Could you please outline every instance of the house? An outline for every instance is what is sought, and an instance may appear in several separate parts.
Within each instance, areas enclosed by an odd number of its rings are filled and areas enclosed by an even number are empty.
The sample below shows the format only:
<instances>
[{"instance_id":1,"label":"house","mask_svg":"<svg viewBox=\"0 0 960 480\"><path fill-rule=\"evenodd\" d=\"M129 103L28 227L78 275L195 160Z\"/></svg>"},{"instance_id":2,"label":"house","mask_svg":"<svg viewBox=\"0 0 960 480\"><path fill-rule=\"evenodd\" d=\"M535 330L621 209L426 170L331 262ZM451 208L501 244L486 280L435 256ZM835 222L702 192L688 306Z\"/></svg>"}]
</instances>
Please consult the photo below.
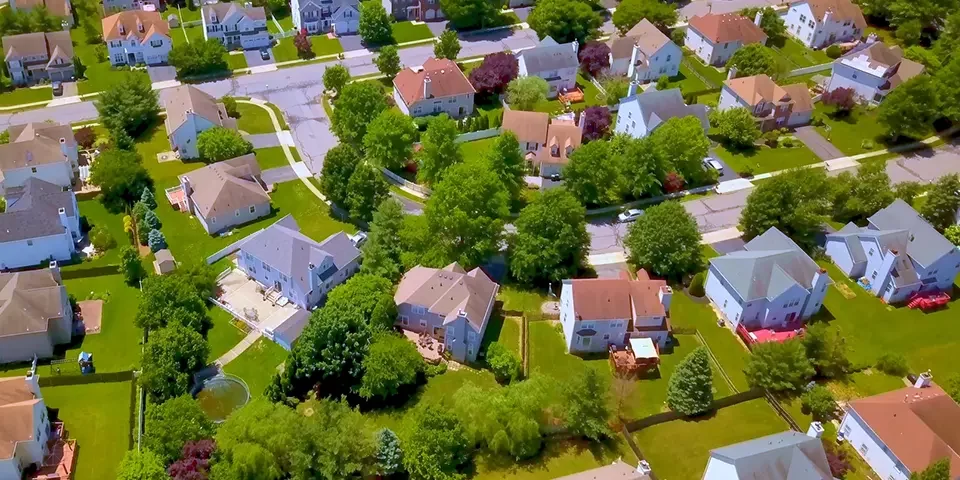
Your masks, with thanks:
<instances>
[{"instance_id":1,"label":"house","mask_svg":"<svg viewBox=\"0 0 960 480\"><path fill-rule=\"evenodd\" d=\"M5 36L1 40L4 51L5 61L10 79L14 85L22 86L34 83L41 80L60 81L72 80L75 76L75 70L73 59L74 54L72 42L68 31L58 31L45 33L39 32Z\"/></svg>"},{"instance_id":2,"label":"house","mask_svg":"<svg viewBox=\"0 0 960 480\"><path fill-rule=\"evenodd\" d=\"M169 25L157 11L128 10L116 13L102 19L103 36L108 48L108 55L112 66L128 65L133 66L140 64L155 65L166 63L172 46L172 41L169 31Z\"/></svg>"},{"instance_id":3,"label":"house","mask_svg":"<svg viewBox=\"0 0 960 480\"><path fill-rule=\"evenodd\" d=\"M555 98L560 93L576 88L577 72L579 68L578 52L579 44L576 40L565 44L560 44L550 37L546 37L536 47L524 50L517 54L519 70L519 76L537 76L545 80L549 84L548 98Z\"/></svg>"},{"instance_id":4,"label":"house","mask_svg":"<svg viewBox=\"0 0 960 480\"><path fill-rule=\"evenodd\" d=\"M108 13L127 10L142 10L145 5L152 5L156 11L160 11L161 4L160 0L101 0L103 5L104 11ZM175 27L177 25L171 25Z\"/></svg>"},{"instance_id":5,"label":"house","mask_svg":"<svg viewBox=\"0 0 960 480\"><path fill-rule=\"evenodd\" d=\"M266 292L276 292L301 308L308 309L315 307L323 301L330 290L343 283L359 270L360 251L343 231L332 235L321 242L317 242L301 233L297 222L290 215L245 239L237 255L239 269L263 286Z\"/></svg>"},{"instance_id":6,"label":"house","mask_svg":"<svg viewBox=\"0 0 960 480\"><path fill-rule=\"evenodd\" d=\"M762 12L758 12L753 22L735 13L717 14L712 13L702 16L694 16L689 22L684 43L686 47L692 51L707 65L724 66L727 62L738 49L746 45L755 43L766 44L767 36L758 25L762 16Z\"/></svg>"},{"instance_id":7,"label":"house","mask_svg":"<svg viewBox=\"0 0 960 480\"><path fill-rule=\"evenodd\" d=\"M270 198L260 177L261 171L254 154L248 154L243 156L211 164L180 176L180 187L185 197L188 211L197 217L206 232L213 234L255 220L271 213Z\"/></svg>"},{"instance_id":8,"label":"house","mask_svg":"<svg viewBox=\"0 0 960 480\"><path fill-rule=\"evenodd\" d=\"M37 178L61 187L72 187L78 168L78 148L71 126L44 122L13 125L8 128L10 143L0 144L0 185L4 191L11 188L24 186L29 178Z\"/></svg>"},{"instance_id":9,"label":"house","mask_svg":"<svg viewBox=\"0 0 960 480\"><path fill-rule=\"evenodd\" d=\"M19 480L26 477L25 472L41 465L47 455L51 453L48 442L55 433L51 428L47 407L41 394L37 374L32 370L26 377L20 376L0 378L0 480Z\"/></svg>"},{"instance_id":10,"label":"house","mask_svg":"<svg viewBox=\"0 0 960 480\"><path fill-rule=\"evenodd\" d=\"M627 97L621 99L614 131L618 133L626 134L634 138L644 138L664 123L673 118L680 118L693 115L699 119L706 133L709 129L709 121L707 117L707 107L701 104L685 105L679 87L660 91L653 89L637 94L637 82L632 82L629 88Z\"/></svg>"},{"instance_id":11,"label":"house","mask_svg":"<svg viewBox=\"0 0 960 480\"><path fill-rule=\"evenodd\" d=\"M0 363L25 362L36 358L52 358L56 346L71 343L73 323L73 311L58 268L48 268L11 273L0 273ZM0 453L0 463L4 455ZM1 451L4 442L0 441Z\"/></svg>"},{"instance_id":12,"label":"house","mask_svg":"<svg viewBox=\"0 0 960 480\"><path fill-rule=\"evenodd\" d=\"M416 117L445 113L451 117L458 118L471 115L474 108L475 89L454 61L447 59L439 59L431 57L420 67L407 68L398 73L393 82L394 88L394 97L396 104L404 114Z\"/></svg>"},{"instance_id":13,"label":"house","mask_svg":"<svg viewBox=\"0 0 960 480\"><path fill-rule=\"evenodd\" d=\"M204 35L205 39L217 39L229 49L254 49L270 47L272 38L267 29L267 19L264 7L253 7L249 3L244 6L231 2L225 3L216 3L204 5L201 10L201 17Z\"/></svg>"},{"instance_id":14,"label":"house","mask_svg":"<svg viewBox=\"0 0 960 480\"><path fill-rule=\"evenodd\" d=\"M890 205L879 211L868 219L868 225L861 229L851 222L835 233L826 235L825 252L840 269L851 278L859 279L874 294L890 304L906 301L916 293L948 291L952 288L954 280L960 272L960 249L938 232L908 204L898 198Z\"/></svg>"},{"instance_id":15,"label":"house","mask_svg":"<svg viewBox=\"0 0 960 480\"><path fill-rule=\"evenodd\" d=\"M908 480L912 473L921 472L933 463L945 458L950 460L950 478L960 480L960 406L940 387L933 383L929 373L923 373L912 386L848 402L845 414L839 428L838 439L849 443L876 473L879 479Z\"/></svg>"},{"instance_id":16,"label":"house","mask_svg":"<svg viewBox=\"0 0 960 480\"><path fill-rule=\"evenodd\" d=\"M165 106L167 113L165 124L167 135L172 148L183 158L199 158L199 152L197 148L197 138L199 134L211 128L218 127L236 129L236 120L228 116L223 103L219 103L211 96L191 85L182 85L165 91Z\"/></svg>"},{"instance_id":17,"label":"house","mask_svg":"<svg viewBox=\"0 0 960 480\"><path fill-rule=\"evenodd\" d=\"M0 214L0 270L28 267L34 267L52 260L69 261L76 252L76 244L81 238L79 210L74 192L37 178L31 178L26 181L23 187L8 188L5 193L6 211Z\"/></svg>"},{"instance_id":18,"label":"house","mask_svg":"<svg viewBox=\"0 0 960 480\"><path fill-rule=\"evenodd\" d=\"M624 462L618 460L608 465L577 473L556 478L555 480L652 480L649 474L649 467L642 460L640 466L634 467Z\"/></svg>"},{"instance_id":19,"label":"house","mask_svg":"<svg viewBox=\"0 0 960 480\"><path fill-rule=\"evenodd\" d=\"M799 246L776 228L772 228L747 243L742 250L711 259L705 284L706 295L732 327L738 328L742 325L747 331L760 330L792 330L802 327L803 322L820 310L828 285L832 283L825 270L820 268Z\"/></svg>"},{"instance_id":20,"label":"house","mask_svg":"<svg viewBox=\"0 0 960 480\"><path fill-rule=\"evenodd\" d=\"M719 102L719 110L743 107L750 111L760 124L761 130L765 131L781 128L791 128L808 124L811 119L813 111L813 100L805 83L792 84L781 87L765 74L748 77L732 78L724 81Z\"/></svg>"},{"instance_id":21,"label":"house","mask_svg":"<svg viewBox=\"0 0 960 480\"><path fill-rule=\"evenodd\" d=\"M532 154L537 152L546 142L550 121L550 117L548 113L542 112L531 112L511 109L503 111L502 130L514 133L519 141L521 151L525 154Z\"/></svg>"},{"instance_id":22,"label":"house","mask_svg":"<svg viewBox=\"0 0 960 480\"><path fill-rule=\"evenodd\" d=\"M561 174L564 167L569 163L572 152L581 146L582 140L582 131L581 127L569 121L554 120L548 127L545 142L534 155L528 155L528 160L532 162L534 169L538 170L541 177L548 178L552 176Z\"/></svg>"},{"instance_id":23,"label":"house","mask_svg":"<svg viewBox=\"0 0 960 480\"><path fill-rule=\"evenodd\" d=\"M171 252L167 249L160 249L155 254L155 259L153 263L155 273L158 275L164 275L172 272L177 269L177 264Z\"/></svg>"},{"instance_id":24,"label":"house","mask_svg":"<svg viewBox=\"0 0 960 480\"><path fill-rule=\"evenodd\" d=\"M444 14L441 8L439 0L381 0L382 5L388 14L398 21L428 21L441 20L445 18Z\"/></svg>"},{"instance_id":25,"label":"house","mask_svg":"<svg viewBox=\"0 0 960 480\"><path fill-rule=\"evenodd\" d=\"M609 55L609 72L614 75L622 76L626 75L630 80L645 83L658 80L662 76L673 77L679 74L679 68L682 58L682 50L654 25L644 18L623 37L615 33L607 43L611 51Z\"/></svg>"},{"instance_id":26,"label":"house","mask_svg":"<svg viewBox=\"0 0 960 480\"><path fill-rule=\"evenodd\" d=\"M872 35L866 42L834 61L831 75L826 89L829 93L838 88L848 88L853 89L859 100L876 104L881 102L889 92L901 84L923 72L925 68L922 64L904 58L902 49L898 46L889 47L882 42L876 42Z\"/></svg>"},{"instance_id":27,"label":"house","mask_svg":"<svg viewBox=\"0 0 960 480\"><path fill-rule=\"evenodd\" d=\"M813 422L807 434L794 431L787 431L711 450L707 465L701 480L745 480L768 479L791 480L834 480L821 439L823 428L818 422Z\"/></svg>"},{"instance_id":28,"label":"house","mask_svg":"<svg viewBox=\"0 0 960 480\"><path fill-rule=\"evenodd\" d=\"M291 0L291 7L293 26L299 31L305 29L310 34L331 32L335 35L357 34L359 25L359 0Z\"/></svg>"},{"instance_id":29,"label":"house","mask_svg":"<svg viewBox=\"0 0 960 480\"><path fill-rule=\"evenodd\" d=\"M639 270L635 281L628 278L606 279L575 279L563 281L560 299L560 320L565 338L567 352L572 353L606 352L611 345L621 347L627 344L630 338L644 337L654 340L661 349L668 344L671 330L669 314L673 290L662 280L652 280L644 270Z\"/></svg>"},{"instance_id":30,"label":"house","mask_svg":"<svg viewBox=\"0 0 960 480\"><path fill-rule=\"evenodd\" d=\"M398 285L394 298L398 311L397 325L402 329L427 335L440 342L453 359L460 362L475 362L495 301L500 286L478 267L467 273L457 262L440 269L417 266L405 273Z\"/></svg>"},{"instance_id":31,"label":"house","mask_svg":"<svg viewBox=\"0 0 960 480\"><path fill-rule=\"evenodd\" d=\"M30 11L41 6L45 7L52 16L61 17L65 26L65 30L74 25L72 6L70 0L10 0L9 5L12 10L20 12L25 11Z\"/></svg>"},{"instance_id":32,"label":"house","mask_svg":"<svg viewBox=\"0 0 960 480\"><path fill-rule=\"evenodd\" d=\"M860 7L851 0L800 0L790 4L788 12L783 18L789 34L806 46L815 49L824 48L838 42L847 42L855 40L861 37L867 26L866 21Z\"/></svg>"}]
</instances>

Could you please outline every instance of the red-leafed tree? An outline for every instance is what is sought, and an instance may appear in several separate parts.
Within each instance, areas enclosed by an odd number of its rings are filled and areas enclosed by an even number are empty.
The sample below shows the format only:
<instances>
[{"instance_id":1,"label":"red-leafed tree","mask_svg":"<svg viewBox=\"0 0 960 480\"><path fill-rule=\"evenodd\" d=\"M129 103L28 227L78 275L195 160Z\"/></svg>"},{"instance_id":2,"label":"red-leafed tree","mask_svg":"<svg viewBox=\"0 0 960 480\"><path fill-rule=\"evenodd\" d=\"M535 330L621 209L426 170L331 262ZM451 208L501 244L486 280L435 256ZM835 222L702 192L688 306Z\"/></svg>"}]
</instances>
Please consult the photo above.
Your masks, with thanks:
<instances>
[{"instance_id":1,"label":"red-leafed tree","mask_svg":"<svg viewBox=\"0 0 960 480\"><path fill-rule=\"evenodd\" d=\"M684 179L676 172L670 172L666 174L663 186L666 193L672 193L681 191L684 187L685 183Z\"/></svg>"},{"instance_id":2,"label":"red-leafed tree","mask_svg":"<svg viewBox=\"0 0 960 480\"><path fill-rule=\"evenodd\" d=\"M75 139L78 145L79 145L84 149L90 149L97 140L97 136L95 132L92 127L87 126L79 129L74 132Z\"/></svg>"},{"instance_id":3,"label":"red-leafed tree","mask_svg":"<svg viewBox=\"0 0 960 480\"><path fill-rule=\"evenodd\" d=\"M516 59L512 54L505 52L500 52L485 56L480 66L470 72L469 79L474 88L481 94L502 93L509 82L518 76L518 63Z\"/></svg>"},{"instance_id":4,"label":"red-leafed tree","mask_svg":"<svg viewBox=\"0 0 960 480\"><path fill-rule=\"evenodd\" d=\"M591 75L596 76L610 66L609 59L610 49L605 43L599 42L590 42L585 45L583 49L579 52L580 68Z\"/></svg>"},{"instance_id":5,"label":"red-leafed tree","mask_svg":"<svg viewBox=\"0 0 960 480\"><path fill-rule=\"evenodd\" d=\"M302 29L293 37L293 43L297 50L300 57L304 59L312 58L315 55L312 49L312 45L307 33L306 29Z\"/></svg>"},{"instance_id":6,"label":"red-leafed tree","mask_svg":"<svg viewBox=\"0 0 960 480\"><path fill-rule=\"evenodd\" d=\"M826 105L831 105L842 111L851 111L856 105L856 92L851 88L839 87L831 91L824 93L822 97L822 102Z\"/></svg>"},{"instance_id":7,"label":"red-leafed tree","mask_svg":"<svg viewBox=\"0 0 960 480\"><path fill-rule=\"evenodd\" d=\"M852 469L852 467L845 451L829 445L825 443L825 451L831 473L836 478L844 478L847 473Z\"/></svg>"},{"instance_id":8,"label":"red-leafed tree","mask_svg":"<svg viewBox=\"0 0 960 480\"><path fill-rule=\"evenodd\" d=\"M611 115L609 109L605 106L593 106L585 109L582 115L584 116L583 125L583 138L587 141L597 140L605 137L609 132L611 124Z\"/></svg>"},{"instance_id":9,"label":"red-leafed tree","mask_svg":"<svg viewBox=\"0 0 960 480\"><path fill-rule=\"evenodd\" d=\"M214 440L210 439L206 439L193 442L188 442L184 445L181 459L175 462L169 466L167 472L173 480L207 480L209 476L210 466L210 459L216 447Z\"/></svg>"}]
</instances>

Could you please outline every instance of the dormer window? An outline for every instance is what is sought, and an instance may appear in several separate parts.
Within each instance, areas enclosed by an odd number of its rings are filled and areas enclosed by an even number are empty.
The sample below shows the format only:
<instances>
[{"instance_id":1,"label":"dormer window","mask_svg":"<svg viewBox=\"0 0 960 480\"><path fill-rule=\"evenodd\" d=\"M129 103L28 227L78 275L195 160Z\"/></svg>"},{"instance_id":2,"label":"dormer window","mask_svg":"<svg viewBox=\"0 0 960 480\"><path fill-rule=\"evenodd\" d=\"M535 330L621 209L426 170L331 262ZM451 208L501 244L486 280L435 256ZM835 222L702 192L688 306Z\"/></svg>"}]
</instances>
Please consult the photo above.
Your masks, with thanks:
<instances>
[{"instance_id":1,"label":"dormer window","mask_svg":"<svg viewBox=\"0 0 960 480\"><path fill-rule=\"evenodd\" d=\"M566 155L568 156L572 153L573 149L573 147L571 146L567 146L566 149Z\"/></svg>"},{"instance_id":2,"label":"dormer window","mask_svg":"<svg viewBox=\"0 0 960 480\"><path fill-rule=\"evenodd\" d=\"M124 25L121 23L119 24L118 25L118 30L121 35L122 35L126 34Z\"/></svg>"},{"instance_id":3,"label":"dormer window","mask_svg":"<svg viewBox=\"0 0 960 480\"><path fill-rule=\"evenodd\" d=\"M559 147L558 145L554 145L552 146L551 147L551 156L555 157L559 157Z\"/></svg>"},{"instance_id":4,"label":"dormer window","mask_svg":"<svg viewBox=\"0 0 960 480\"><path fill-rule=\"evenodd\" d=\"M144 31L144 25L140 22L138 20L137 27L138 31L141 33L145 32Z\"/></svg>"}]
</instances>

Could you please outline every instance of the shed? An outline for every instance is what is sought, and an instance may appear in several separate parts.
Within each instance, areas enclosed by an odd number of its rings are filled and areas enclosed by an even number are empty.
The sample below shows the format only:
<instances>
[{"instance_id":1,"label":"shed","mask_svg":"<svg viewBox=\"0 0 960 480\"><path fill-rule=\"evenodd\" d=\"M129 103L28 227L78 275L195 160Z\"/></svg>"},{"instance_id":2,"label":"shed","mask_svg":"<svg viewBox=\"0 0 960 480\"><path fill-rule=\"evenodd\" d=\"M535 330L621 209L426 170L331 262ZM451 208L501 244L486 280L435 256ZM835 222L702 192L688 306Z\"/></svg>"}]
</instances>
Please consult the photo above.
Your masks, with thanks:
<instances>
[{"instance_id":1,"label":"shed","mask_svg":"<svg viewBox=\"0 0 960 480\"><path fill-rule=\"evenodd\" d=\"M176 262L170 251L167 249L161 249L155 253L155 260L153 263L156 274L163 275L174 271L177 267Z\"/></svg>"}]
</instances>

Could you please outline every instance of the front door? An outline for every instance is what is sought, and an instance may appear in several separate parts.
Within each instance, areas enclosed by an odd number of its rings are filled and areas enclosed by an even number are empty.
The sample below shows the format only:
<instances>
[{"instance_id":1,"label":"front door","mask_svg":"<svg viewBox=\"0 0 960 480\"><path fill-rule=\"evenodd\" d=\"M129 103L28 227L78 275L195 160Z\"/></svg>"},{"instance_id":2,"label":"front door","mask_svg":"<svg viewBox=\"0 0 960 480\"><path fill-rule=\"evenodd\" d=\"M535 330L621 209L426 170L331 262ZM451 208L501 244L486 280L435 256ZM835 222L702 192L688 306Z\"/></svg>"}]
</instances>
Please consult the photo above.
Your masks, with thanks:
<instances>
[{"instance_id":1,"label":"front door","mask_svg":"<svg viewBox=\"0 0 960 480\"><path fill-rule=\"evenodd\" d=\"M136 55L133 53L128 53L128 62L127 60L128 65L136 65L137 63L136 59Z\"/></svg>"},{"instance_id":2,"label":"front door","mask_svg":"<svg viewBox=\"0 0 960 480\"><path fill-rule=\"evenodd\" d=\"M275 281L274 288L279 292L283 291L282 290L281 284L279 281Z\"/></svg>"}]
</instances>

